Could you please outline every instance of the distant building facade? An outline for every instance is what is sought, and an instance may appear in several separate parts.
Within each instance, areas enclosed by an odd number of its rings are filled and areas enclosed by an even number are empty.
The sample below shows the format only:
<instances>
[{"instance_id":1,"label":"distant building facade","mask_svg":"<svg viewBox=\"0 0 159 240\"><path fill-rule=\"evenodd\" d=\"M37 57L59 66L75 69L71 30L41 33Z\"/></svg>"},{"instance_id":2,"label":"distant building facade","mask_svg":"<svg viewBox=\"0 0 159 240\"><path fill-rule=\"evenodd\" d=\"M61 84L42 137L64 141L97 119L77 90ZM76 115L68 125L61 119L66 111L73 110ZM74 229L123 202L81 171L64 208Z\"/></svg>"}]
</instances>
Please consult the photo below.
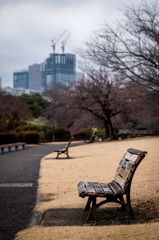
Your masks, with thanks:
<instances>
[{"instance_id":1,"label":"distant building facade","mask_svg":"<svg viewBox=\"0 0 159 240\"><path fill-rule=\"evenodd\" d=\"M18 88L5 87L1 89L2 91L8 94L14 95L15 96L19 96L23 94L30 94L28 95L39 93L37 94L41 94L41 91L38 91L30 89Z\"/></svg>"},{"instance_id":2,"label":"distant building facade","mask_svg":"<svg viewBox=\"0 0 159 240\"><path fill-rule=\"evenodd\" d=\"M75 83L76 73L76 56L73 54L50 54L49 58L46 59L45 67L46 87L47 90L54 89L55 89L59 86L58 85L70 86L73 87Z\"/></svg>"},{"instance_id":3,"label":"distant building facade","mask_svg":"<svg viewBox=\"0 0 159 240\"><path fill-rule=\"evenodd\" d=\"M28 70L22 70L24 71L14 72L13 75L13 87L16 88L22 88L27 89L28 87Z\"/></svg>"},{"instance_id":4,"label":"distant building facade","mask_svg":"<svg viewBox=\"0 0 159 240\"><path fill-rule=\"evenodd\" d=\"M64 54L50 54L49 56L44 63L30 65L27 70L19 72L14 72L13 75L13 84L14 88L18 88L31 89L37 91L42 91L56 89L61 85L66 86L71 86L71 88L74 88L77 76L76 73L76 55L67 53L66 54L62 53ZM82 76L81 74L80 77Z\"/></svg>"},{"instance_id":5,"label":"distant building facade","mask_svg":"<svg viewBox=\"0 0 159 240\"><path fill-rule=\"evenodd\" d=\"M39 64L34 64L29 66L28 77L28 87L29 89L33 89L39 91L43 90L42 89L42 83L43 73L45 70L45 64L43 63Z\"/></svg>"}]
</instances>

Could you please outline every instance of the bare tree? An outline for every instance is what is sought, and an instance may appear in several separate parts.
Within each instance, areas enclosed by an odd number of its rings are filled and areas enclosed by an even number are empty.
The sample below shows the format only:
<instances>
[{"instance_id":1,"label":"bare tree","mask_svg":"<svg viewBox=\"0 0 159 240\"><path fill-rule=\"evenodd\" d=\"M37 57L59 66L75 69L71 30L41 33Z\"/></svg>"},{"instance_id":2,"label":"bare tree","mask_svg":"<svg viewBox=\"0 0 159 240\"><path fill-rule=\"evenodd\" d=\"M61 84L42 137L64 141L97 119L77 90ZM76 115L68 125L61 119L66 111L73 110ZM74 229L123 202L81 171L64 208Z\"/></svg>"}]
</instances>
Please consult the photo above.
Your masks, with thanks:
<instances>
[{"instance_id":1,"label":"bare tree","mask_svg":"<svg viewBox=\"0 0 159 240\"><path fill-rule=\"evenodd\" d=\"M59 127L67 128L67 129L71 128L74 123L76 120L76 116L75 109L70 108L72 100L73 90L68 87L60 86L60 88L57 88L53 90L49 90L44 93L45 96L50 99L51 105L47 108L45 109L43 113L50 121L54 126Z\"/></svg>"},{"instance_id":2,"label":"bare tree","mask_svg":"<svg viewBox=\"0 0 159 240\"><path fill-rule=\"evenodd\" d=\"M117 25L113 27L107 24L104 25L103 28L98 31L94 32L94 33L90 41L87 43L82 55L85 59L90 60L99 65L108 67L112 72L119 74L124 77L126 81L128 80L140 85L144 88L151 90L159 94L159 11L158 6L156 0L150 5L147 4L146 1L142 1L138 8L132 7L127 7L123 12L125 18L119 22L117 22Z\"/></svg>"},{"instance_id":3,"label":"bare tree","mask_svg":"<svg viewBox=\"0 0 159 240\"><path fill-rule=\"evenodd\" d=\"M91 113L92 115L96 117L102 121L105 128L106 134L107 135L109 136L111 140L116 138L115 137L115 136L112 122L116 115L120 114L121 112L125 111L126 107L126 102L124 98L123 90L117 78L112 81L110 81L108 77L108 73L100 69L99 71L95 70L91 70L87 71L88 77L88 78L80 82L78 86L77 85L75 100L74 105L78 108L86 111Z\"/></svg>"},{"instance_id":4,"label":"bare tree","mask_svg":"<svg viewBox=\"0 0 159 240\"><path fill-rule=\"evenodd\" d=\"M128 109L124 113L120 114L120 118L124 124L121 124L120 120L118 118L118 122L121 128L128 129L143 129L151 131L159 129L159 113L158 115L159 109L159 100L158 96L153 94L153 92L146 91L145 92L141 86L137 87L136 89L134 83L129 83L124 86L124 87L126 91L126 94L128 98ZM139 96L142 95L142 98Z\"/></svg>"}]
</instances>

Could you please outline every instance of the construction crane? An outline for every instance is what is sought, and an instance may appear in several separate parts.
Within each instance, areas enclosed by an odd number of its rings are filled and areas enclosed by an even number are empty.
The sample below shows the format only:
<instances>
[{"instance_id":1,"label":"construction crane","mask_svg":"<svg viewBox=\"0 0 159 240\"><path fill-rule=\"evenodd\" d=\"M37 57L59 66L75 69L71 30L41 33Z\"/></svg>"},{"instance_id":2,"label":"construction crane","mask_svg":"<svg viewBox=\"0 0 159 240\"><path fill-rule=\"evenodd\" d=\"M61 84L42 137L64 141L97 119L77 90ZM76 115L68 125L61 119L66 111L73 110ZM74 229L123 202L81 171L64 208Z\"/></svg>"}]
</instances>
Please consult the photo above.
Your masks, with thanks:
<instances>
[{"instance_id":1,"label":"construction crane","mask_svg":"<svg viewBox=\"0 0 159 240\"><path fill-rule=\"evenodd\" d=\"M60 39L67 31L66 29L57 39L57 37L52 40L50 41L52 41L52 45L51 45L53 48L53 54L55 54L55 50L56 44Z\"/></svg>"},{"instance_id":2,"label":"construction crane","mask_svg":"<svg viewBox=\"0 0 159 240\"><path fill-rule=\"evenodd\" d=\"M62 41L62 52L64 55L65 49L65 45L70 35L70 33L68 33L68 34L64 41Z\"/></svg>"}]
</instances>

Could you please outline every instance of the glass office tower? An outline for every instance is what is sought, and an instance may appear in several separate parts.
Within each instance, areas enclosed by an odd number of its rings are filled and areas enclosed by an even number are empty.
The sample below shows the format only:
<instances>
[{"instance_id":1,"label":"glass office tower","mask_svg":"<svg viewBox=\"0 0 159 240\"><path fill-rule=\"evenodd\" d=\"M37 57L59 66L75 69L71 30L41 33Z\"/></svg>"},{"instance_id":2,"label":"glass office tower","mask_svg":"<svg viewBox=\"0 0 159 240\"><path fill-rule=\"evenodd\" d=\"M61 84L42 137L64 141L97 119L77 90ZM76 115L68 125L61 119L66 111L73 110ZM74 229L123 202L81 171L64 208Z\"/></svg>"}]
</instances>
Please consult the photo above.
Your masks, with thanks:
<instances>
[{"instance_id":1,"label":"glass office tower","mask_svg":"<svg viewBox=\"0 0 159 240\"><path fill-rule=\"evenodd\" d=\"M28 71L26 70L24 70L20 72L14 72L13 75L13 87L16 88L22 88L27 89L28 87Z\"/></svg>"},{"instance_id":2,"label":"glass office tower","mask_svg":"<svg viewBox=\"0 0 159 240\"><path fill-rule=\"evenodd\" d=\"M43 75L44 70L45 72L45 64L43 63L39 63L41 64L34 64L29 66L28 77L29 75L28 81L29 85L29 89L33 89L38 91L42 91Z\"/></svg>"},{"instance_id":3,"label":"glass office tower","mask_svg":"<svg viewBox=\"0 0 159 240\"><path fill-rule=\"evenodd\" d=\"M46 59L45 68L46 87L47 90L52 89L56 89L57 87L62 85L66 86L70 86L73 88L75 83L76 69L75 71L76 60L76 56L73 54L50 54L49 58Z\"/></svg>"}]
</instances>

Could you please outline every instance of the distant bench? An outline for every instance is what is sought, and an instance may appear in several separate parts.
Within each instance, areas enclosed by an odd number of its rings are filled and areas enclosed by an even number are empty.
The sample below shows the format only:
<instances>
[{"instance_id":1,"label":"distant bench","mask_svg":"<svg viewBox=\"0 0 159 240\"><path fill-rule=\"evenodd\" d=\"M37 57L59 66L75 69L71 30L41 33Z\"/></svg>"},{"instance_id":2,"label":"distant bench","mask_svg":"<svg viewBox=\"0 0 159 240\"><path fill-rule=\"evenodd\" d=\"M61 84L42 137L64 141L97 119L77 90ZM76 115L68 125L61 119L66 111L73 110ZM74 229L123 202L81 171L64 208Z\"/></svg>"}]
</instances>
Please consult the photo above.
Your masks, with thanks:
<instances>
[{"instance_id":1,"label":"distant bench","mask_svg":"<svg viewBox=\"0 0 159 240\"><path fill-rule=\"evenodd\" d=\"M147 153L146 151L136 150L138 149L129 148L121 160L117 169L114 180L108 184L104 183L92 182L86 182L82 181L78 183L78 190L79 196L83 198L87 196L89 198L85 207L85 211L90 211L88 217L86 221L86 223L90 223L95 222L94 217L96 210L102 205L109 202L113 202L118 203L121 205L121 209L126 210L130 213L132 219L134 218L133 209L132 211L130 196L130 191L132 179L135 172L139 164L146 155ZM96 202L97 198L105 198L100 201ZM124 199L125 196L125 201Z\"/></svg>"},{"instance_id":2,"label":"distant bench","mask_svg":"<svg viewBox=\"0 0 159 240\"><path fill-rule=\"evenodd\" d=\"M93 135L92 135L90 139L87 141L84 142L87 143L94 143L95 141L95 137L97 136Z\"/></svg>"},{"instance_id":3,"label":"distant bench","mask_svg":"<svg viewBox=\"0 0 159 240\"><path fill-rule=\"evenodd\" d=\"M14 151L26 149L25 148L26 143L22 142L20 143L14 143L10 144L0 145L0 154L3 153L5 153Z\"/></svg>"},{"instance_id":4,"label":"distant bench","mask_svg":"<svg viewBox=\"0 0 159 240\"><path fill-rule=\"evenodd\" d=\"M68 149L73 139L73 137L71 137L71 138L67 144L65 149L61 149L53 151L56 152L57 152L57 157L56 157L58 160L59 156L59 155L64 154L68 157L66 158L69 158Z\"/></svg>"}]
</instances>

